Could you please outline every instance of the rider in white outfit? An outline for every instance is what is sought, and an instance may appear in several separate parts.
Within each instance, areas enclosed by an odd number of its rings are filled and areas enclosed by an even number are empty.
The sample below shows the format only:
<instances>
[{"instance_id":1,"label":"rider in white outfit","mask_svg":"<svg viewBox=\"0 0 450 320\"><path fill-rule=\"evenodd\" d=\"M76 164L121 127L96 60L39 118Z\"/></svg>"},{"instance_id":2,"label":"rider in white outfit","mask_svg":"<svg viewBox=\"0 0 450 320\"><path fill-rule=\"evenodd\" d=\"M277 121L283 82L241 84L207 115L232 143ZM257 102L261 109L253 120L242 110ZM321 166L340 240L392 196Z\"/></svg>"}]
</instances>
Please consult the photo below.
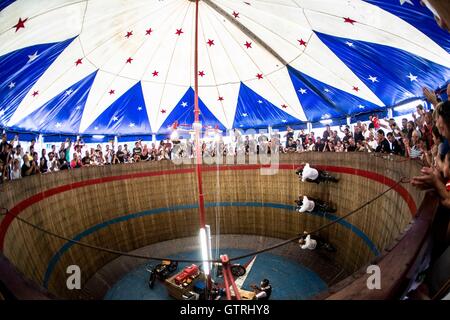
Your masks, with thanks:
<instances>
[{"instance_id":1,"label":"rider in white outfit","mask_svg":"<svg viewBox=\"0 0 450 320\"><path fill-rule=\"evenodd\" d=\"M313 211L315 207L315 203L307 198L307 196L303 196L303 199L302 204L298 210L301 213L308 211L306 212L311 212Z\"/></svg>"},{"instance_id":2,"label":"rider in white outfit","mask_svg":"<svg viewBox=\"0 0 450 320\"><path fill-rule=\"evenodd\" d=\"M313 239L312 240L309 234L308 234L305 239L300 239L299 242L301 249L306 249L313 250L315 249L317 245L317 241Z\"/></svg>"}]
</instances>

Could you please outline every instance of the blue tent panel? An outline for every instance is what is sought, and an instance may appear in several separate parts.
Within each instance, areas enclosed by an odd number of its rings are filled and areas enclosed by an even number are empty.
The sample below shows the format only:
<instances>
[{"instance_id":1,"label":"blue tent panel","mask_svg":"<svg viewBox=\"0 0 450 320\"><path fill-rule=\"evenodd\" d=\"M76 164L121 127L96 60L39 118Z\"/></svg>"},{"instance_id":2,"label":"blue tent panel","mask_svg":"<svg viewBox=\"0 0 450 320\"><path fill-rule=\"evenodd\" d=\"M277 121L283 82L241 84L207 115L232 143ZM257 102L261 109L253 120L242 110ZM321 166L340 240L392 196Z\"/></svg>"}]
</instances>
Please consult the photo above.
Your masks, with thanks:
<instances>
[{"instance_id":1,"label":"blue tent panel","mask_svg":"<svg viewBox=\"0 0 450 320\"><path fill-rule=\"evenodd\" d=\"M333 118L342 116L342 114L330 100L330 105L312 89L318 85L317 90L323 90L326 85L309 82L310 78L301 73L293 67L288 66L288 71L300 102L307 118L311 122L317 122L321 120L324 115L328 118Z\"/></svg>"},{"instance_id":2,"label":"blue tent panel","mask_svg":"<svg viewBox=\"0 0 450 320\"><path fill-rule=\"evenodd\" d=\"M442 47L446 49L447 52L450 52L450 43L448 33L438 26L430 10L424 6L421 5L418 0L411 0L412 5L405 1L402 6L401 1L395 0L364 0L367 2L376 5L402 19L424 33Z\"/></svg>"},{"instance_id":3,"label":"blue tent panel","mask_svg":"<svg viewBox=\"0 0 450 320\"><path fill-rule=\"evenodd\" d=\"M259 95L241 82L233 128L250 129L267 128L270 126L276 126L280 127L290 125L299 125L302 121L294 117L271 103Z\"/></svg>"},{"instance_id":4,"label":"blue tent panel","mask_svg":"<svg viewBox=\"0 0 450 320\"><path fill-rule=\"evenodd\" d=\"M146 141L152 141L152 135L133 135L129 136L119 136L118 138L118 142L120 143L135 142L139 140Z\"/></svg>"},{"instance_id":5,"label":"blue tent panel","mask_svg":"<svg viewBox=\"0 0 450 320\"><path fill-rule=\"evenodd\" d=\"M309 121L316 123L321 120L330 119L335 119L344 118L350 114L360 113L365 111L378 109L381 107L341 90L326 84L320 81L306 75L291 67L289 67L291 78L302 106ZM322 99L318 92L326 98L327 100Z\"/></svg>"},{"instance_id":6,"label":"blue tent panel","mask_svg":"<svg viewBox=\"0 0 450 320\"><path fill-rule=\"evenodd\" d=\"M7 134L7 140L9 143L12 139L16 138L15 137L17 133L19 137L19 143L22 142L30 142L33 138L36 142L37 141L39 136L37 134L29 133L25 133L10 131L9 131L5 134Z\"/></svg>"},{"instance_id":7,"label":"blue tent panel","mask_svg":"<svg viewBox=\"0 0 450 320\"><path fill-rule=\"evenodd\" d=\"M298 124L289 124L289 125L292 129L297 130L303 129L306 130L307 128L307 124L306 122L302 122ZM276 125L271 128L276 129L280 131L284 131L288 128L287 127L286 125Z\"/></svg>"},{"instance_id":8,"label":"blue tent panel","mask_svg":"<svg viewBox=\"0 0 450 320\"><path fill-rule=\"evenodd\" d=\"M435 89L447 81L450 76L450 69L434 63L402 50L382 45L336 37L320 33L316 34L383 102L387 106L392 106L401 102L415 97L419 98L423 96L422 89L424 86ZM396 64L386 63L386 56ZM347 45L346 42L352 42L352 46Z\"/></svg>"},{"instance_id":9,"label":"blue tent panel","mask_svg":"<svg viewBox=\"0 0 450 320\"><path fill-rule=\"evenodd\" d=\"M141 133L145 134L151 133L151 129L142 90L141 82L138 82L108 107L83 133L86 134L102 134L121 135Z\"/></svg>"},{"instance_id":10,"label":"blue tent panel","mask_svg":"<svg viewBox=\"0 0 450 320\"><path fill-rule=\"evenodd\" d=\"M372 112L367 113L363 113L351 116L351 122L353 123L359 121L369 121L369 116L374 114L379 118L386 118L387 116L387 109L383 109L385 110L376 110Z\"/></svg>"},{"instance_id":11,"label":"blue tent panel","mask_svg":"<svg viewBox=\"0 0 450 320\"><path fill-rule=\"evenodd\" d=\"M346 118L334 118L331 123L328 124L331 126L339 126L346 125L347 122ZM317 122L312 122L312 125L313 129L316 128L321 128L325 127L328 123L324 123L319 121Z\"/></svg>"},{"instance_id":12,"label":"blue tent panel","mask_svg":"<svg viewBox=\"0 0 450 320\"><path fill-rule=\"evenodd\" d=\"M0 82L3 86L0 86L0 125L5 126L12 116L24 98L29 92L33 86L65 48L71 43L74 38L72 38L61 42L37 45L32 46L14 51L0 57ZM36 55L38 57L33 60L30 56Z\"/></svg>"},{"instance_id":13,"label":"blue tent panel","mask_svg":"<svg viewBox=\"0 0 450 320\"><path fill-rule=\"evenodd\" d=\"M189 88L185 94L168 116L158 131L158 135L162 135L168 137L172 131L172 126L177 120L178 122L180 135L184 138L188 138L191 136L186 132L191 129L195 119L194 114L194 96L195 94L193 89ZM224 125L217 119L199 97L200 121L204 129L218 127L223 133L226 129Z\"/></svg>"},{"instance_id":14,"label":"blue tent panel","mask_svg":"<svg viewBox=\"0 0 450 320\"><path fill-rule=\"evenodd\" d=\"M65 90L59 94L19 122L17 126L21 128L25 128L31 131L37 131L45 133L68 133L79 132L79 127L86 101L97 72L96 71Z\"/></svg>"},{"instance_id":15,"label":"blue tent panel","mask_svg":"<svg viewBox=\"0 0 450 320\"><path fill-rule=\"evenodd\" d=\"M109 143L113 141L114 141L114 136L102 135L97 136L93 135L95 136L82 136L82 141L83 139L84 143Z\"/></svg>"},{"instance_id":16,"label":"blue tent panel","mask_svg":"<svg viewBox=\"0 0 450 320\"><path fill-rule=\"evenodd\" d=\"M156 135L156 140L158 141L162 141L168 139L170 139L170 135L168 134L164 135ZM182 138L184 138L183 136Z\"/></svg>"},{"instance_id":17,"label":"blue tent panel","mask_svg":"<svg viewBox=\"0 0 450 320\"><path fill-rule=\"evenodd\" d=\"M44 133L43 138L44 143L56 143L65 142L67 138L71 139L73 143L74 142L75 142L77 138L77 136L75 135L45 135ZM59 147L58 145L57 147Z\"/></svg>"},{"instance_id":18,"label":"blue tent panel","mask_svg":"<svg viewBox=\"0 0 450 320\"><path fill-rule=\"evenodd\" d=\"M0 3L0 11L1 11L5 8L17 0L1 0Z\"/></svg>"}]
</instances>

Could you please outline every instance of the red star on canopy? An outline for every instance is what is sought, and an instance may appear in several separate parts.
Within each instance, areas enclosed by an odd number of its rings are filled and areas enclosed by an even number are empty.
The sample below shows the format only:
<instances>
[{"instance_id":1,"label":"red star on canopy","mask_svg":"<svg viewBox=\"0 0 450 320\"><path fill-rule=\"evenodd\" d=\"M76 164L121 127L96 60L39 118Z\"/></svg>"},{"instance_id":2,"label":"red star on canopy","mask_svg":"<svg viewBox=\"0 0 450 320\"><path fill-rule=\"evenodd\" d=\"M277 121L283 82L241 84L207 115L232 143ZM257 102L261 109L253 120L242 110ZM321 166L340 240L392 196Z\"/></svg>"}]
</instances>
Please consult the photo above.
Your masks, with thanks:
<instances>
[{"instance_id":1,"label":"red star on canopy","mask_svg":"<svg viewBox=\"0 0 450 320\"><path fill-rule=\"evenodd\" d=\"M359 88L357 86L353 86L353 90L357 92L359 91Z\"/></svg>"},{"instance_id":2,"label":"red star on canopy","mask_svg":"<svg viewBox=\"0 0 450 320\"><path fill-rule=\"evenodd\" d=\"M246 49L251 48L253 47L251 47L252 43L247 41L246 40L245 46L248 48Z\"/></svg>"},{"instance_id":3,"label":"red star on canopy","mask_svg":"<svg viewBox=\"0 0 450 320\"><path fill-rule=\"evenodd\" d=\"M353 25L353 24L358 21L356 21L348 17L347 18L343 17L344 21L344 23L349 23Z\"/></svg>"},{"instance_id":4,"label":"red star on canopy","mask_svg":"<svg viewBox=\"0 0 450 320\"><path fill-rule=\"evenodd\" d=\"M151 32L153 32L152 28L150 28L146 30L146 35L151 35Z\"/></svg>"},{"instance_id":5,"label":"red star on canopy","mask_svg":"<svg viewBox=\"0 0 450 320\"><path fill-rule=\"evenodd\" d=\"M23 21L20 17L19 20L17 24L12 27L15 27L16 28L15 32L16 32L21 28L25 28L25 23L28 19L29 18L25 18Z\"/></svg>"},{"instance_id":6,"label":"red star on canopy","mask_svg":"<svg viewBox=\"0 0 450 320\"><path fill-rule=\"evenodd\" d=\"M135 60L133 58L129 57L126 61L126 63L130 63L131 65L132 60Z\"/></svg>"},{"instance_id":7,"label":"red star on canopy","mask_svg":"<svg viewBox=\"0 0 450 320\"><path fill-rule=\"evenodd\" d=\"M115 90L111 89L109 92L110 95L115 94Z\"/></svg>"},{"instance_id":8,"label":"red star on canopy","mask_svg":"<svg viewBox=\"0 0 450 320\"><path fill-rule=\"evenodd\" d=\"M181 29L177 29L175 35L176 33L179 37L182 33L185 33L182 31L182 27Z\"/></svg>"},{"instance_id":9,"label":"red star on canopy","mask_svg":"<svg viewBox=\"0 0 450 320\"><path fill-rule=\"evenodd\" d=\"M299 43L299 45L301 45L302 47L302 45L306 47L307 42L306 42L302 39L296 41L300 42Z\"/></svg>"},{"instance_id":10,"label":"red star on canopy","mask_svg":"<svg viewBox=\"0 0 450 320\"><path fill-rule=\"evenodd\" d=\"M34 91L32 95L34 97L38 95L39 93L39 91Z\"/></svg>"},{"instance_id":11,"label":"red star on canopy","mask_svg":"<svg viewBox=\"0 0 450 320\"><path fill-rule=\"evenodd\" d=\"M234 11L233 11L232 15L236 18L240 17L239 16L239 13Z\"/></svg>"},{"instance_id":12,"label":"red star on canopy","mask_svg":"<svg viewBox=\"0 0 450 320\"><path fill-rule=\"evenodd\" d=\"M77 59L75 63L77 67L79 64L82 64L82 58L78 58L80 59Z\"/></svg>"},{"instance_id":13,"label":"red star on canopy","mask_svg":"<svg viewBox=\"0 0 450 320\"><path fill-rule=\"evenodd\" d=\"M258 79L263 79L263 75L259 73L256 75Z\"/></svg>"},{"instance_id":14,"label":"red star on canopy","mask_svg":"<svg viewBox=\"0 0 450 320\"><path fill-rule=\"evenodd\" d=\"M159 72L155 70L154 71L152 74L154 78L155 77L159 75Z\"/></svg>"},{"instance_id":15,"label":"red star on canopy","mask_svg":"<svg viewBox=\"0 0 450 320\"><path fill-rule=\"evenodd\" d=\"M128 38L133 35L133 31L128 31L126 35L124 36L127 38Z\"/></svg>"},{"instance_id":16,"label":"red star on canopy","mask_svg":"<svg viewBox=\"0 0 450 320\"><path fill-rule=\"evenodd\" d=\"M288 106L284 104L283 103L282 108L287 108Z\"/></svg>"},{"instance_id":17,"label":"red star on canopy","mask_svg":"<svg viewBox=\"0 0 450 320\"><path fill-rule=\"evenodd\" d=\"M205 72L204 71L200 71L199 74L199 76L203 77L205 74Z\"/></svg>"},{"instance_id":18,"label":"red star on canopy","mask_svg":"<svg viewBox=\"0 0 450 320\"><path fill-rule=\"evenodd\" d=\"M165 114L163 113L166 113L166 111L167 110L163 109L162 108L161 113Z\"/></svg>"},{"instance_id":19,"label":"red star on canopy","mask_svg":"<svg viewBox=\"0 0 450 320\"><path fill-rule=\"evenodd\" d=\"M218 101L222 101L225 99L221 96L219 96L218 99Z\"/></svg>"},{"instance_id":20,"label":"red star on canopy","mask_svg":"<svg viewBox=\"0 0 450 320\"><path fill-rule=\"evenodd\" d=\"M212 45L216 45L214 43L214 40L208 39L207 44L211 47Z\"/></svg>"}]
</instances>

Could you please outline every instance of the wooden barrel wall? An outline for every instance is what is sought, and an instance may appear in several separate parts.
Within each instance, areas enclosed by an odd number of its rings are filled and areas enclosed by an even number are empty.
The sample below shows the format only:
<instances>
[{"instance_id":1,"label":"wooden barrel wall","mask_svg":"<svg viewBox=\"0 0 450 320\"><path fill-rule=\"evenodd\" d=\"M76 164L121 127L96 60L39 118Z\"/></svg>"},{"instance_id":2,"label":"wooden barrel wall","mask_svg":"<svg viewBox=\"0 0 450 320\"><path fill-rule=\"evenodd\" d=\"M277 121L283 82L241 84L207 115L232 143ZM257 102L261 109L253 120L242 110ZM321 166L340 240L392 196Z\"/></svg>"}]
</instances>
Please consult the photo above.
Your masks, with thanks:
<instances>
[{"instance_id":1,"label":"wooden barrel wall","mask_svg":"<svg viewBox=\"0 0 450 320\"><path fill-rule=\"evenodd\" d=\"M20 217L58 234L71 238L96 226L96 231L81 238L82 242L128 252L150 244L177 238L193 236L198 233L197 186L194 166L189 164L177 165L166 161L161 162L86 168L27 178L2 185L0 201L14 213L20 212ZM304 153L298 154L280 155L278 172L273 175L262 175L257 165L245 164L205 166L203 174L207 221L211 225L213 233L234 234L251 234L283 239L292 237L306 230L310 231L330 221L319 216L298 213L289 208L300 193L335 203L338 209L335 216L342 216L379 194L401 178L417 174L420 168L419 163L395 157L384 158L370 154L354 153L348 154ZM352 273L374 258L374 252L355 230L361 230L379 251L389 246L411 221L414 207L418 207L424 195L407 184L400 184L402 191L392 190L346 220L352 227L335 224L321 232L338 250L334 256L335 262L344 268L347 273ZM61 298L83 298L83 292L66 288L67 266L74 264L81 266L83 281L87 280L99 269L118 256L75 245L65 250L57 260L54 256L67 242L42 233L14 219L5 232L3 252L19 270L38 284L44 284L51 260L56 262L48 279L48 290ZM342 179L336 184L300 183L293 169L302 162L308 162L313 166L325 166ZM216 230L216 222L220 222L220 229Z\"/></svg>"}]
</instances>

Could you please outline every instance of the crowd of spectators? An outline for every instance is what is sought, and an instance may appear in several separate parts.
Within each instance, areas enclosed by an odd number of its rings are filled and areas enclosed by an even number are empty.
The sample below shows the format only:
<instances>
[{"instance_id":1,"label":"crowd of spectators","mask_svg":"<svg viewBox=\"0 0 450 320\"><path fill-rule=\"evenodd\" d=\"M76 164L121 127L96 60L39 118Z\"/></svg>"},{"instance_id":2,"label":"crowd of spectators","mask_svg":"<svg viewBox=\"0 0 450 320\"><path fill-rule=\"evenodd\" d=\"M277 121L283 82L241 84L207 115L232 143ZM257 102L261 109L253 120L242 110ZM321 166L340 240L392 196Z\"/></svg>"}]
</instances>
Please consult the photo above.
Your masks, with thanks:
<instances>
[{"instance_id":1,"label":"crowd of spectators","mask_svg":"<svg viewBox=\"0 0 450 320\"><path fill-rule=\"evenodd\" d=\"M441 103L430 90L424 89L425 96L434 107L434 111L426 111L422 105L417 105L417 114L413 113L412 120L403 119L399 125L392 119L379 119L376 114L370 115L367 123L358 122L352 126L342 126L337 130L332 130L328 124L320 137L316 136L314 131L307 133L303 130L296 131L288 126L286 132L255 135L244 135L237 129L227 141L219 134L215 138L202 140L202 156L214 157L218 155L228 156L278 152L283 153L290 153L310 151L315 152L374 152L399 155L414 159L421 159L426 167L442 164L444 159L443 146L448 146L444 130L437 114L448 107L448 103ZM32 140L26 149L21 145L18 134L9 143L4 133L0 145L0 167L1 181L19 179L27 176L90 166L111 165L144 161L156 161L176 159L181 157L194 158L195 152L195 143L189 139L180 140L177 135L172 135L173 138L147 144L140 140L131 145L125 144L117 145L112 142L105 145L99 144L95 147L85 144L81 138L73 142L69 138L58 147L52 144L50 150L43 148L37 150L36 141Z\"/></svg>"}]
</instances>

